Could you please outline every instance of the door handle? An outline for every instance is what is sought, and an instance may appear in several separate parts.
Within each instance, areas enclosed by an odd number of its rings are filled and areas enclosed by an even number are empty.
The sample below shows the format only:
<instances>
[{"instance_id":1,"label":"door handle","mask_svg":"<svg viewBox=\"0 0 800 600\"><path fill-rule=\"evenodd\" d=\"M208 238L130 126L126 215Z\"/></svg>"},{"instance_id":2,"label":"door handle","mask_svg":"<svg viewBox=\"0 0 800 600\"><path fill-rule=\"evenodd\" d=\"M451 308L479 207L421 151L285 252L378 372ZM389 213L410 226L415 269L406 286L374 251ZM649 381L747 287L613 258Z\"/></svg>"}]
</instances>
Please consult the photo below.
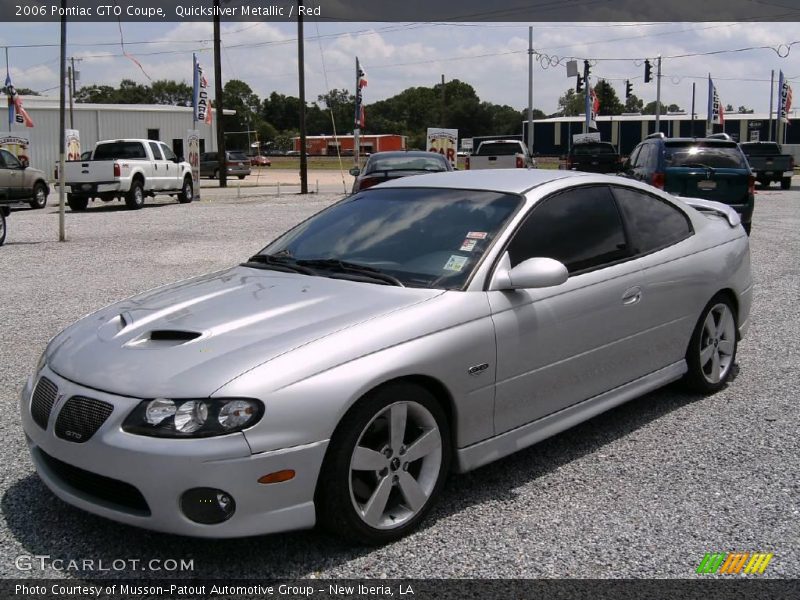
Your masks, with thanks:
<instances>
[{"instance_id":1,"label":"door handle","mask_svg":"<svg viewBox=\"0 0 800 600\"><path fill-rule=\"evenodd\" d=\"M638 286L634 286L625 292L622 297L622 301L623 305L632 305L637 303L640 301L642 294L642 289Z\"/></svg>"}]
</instances>

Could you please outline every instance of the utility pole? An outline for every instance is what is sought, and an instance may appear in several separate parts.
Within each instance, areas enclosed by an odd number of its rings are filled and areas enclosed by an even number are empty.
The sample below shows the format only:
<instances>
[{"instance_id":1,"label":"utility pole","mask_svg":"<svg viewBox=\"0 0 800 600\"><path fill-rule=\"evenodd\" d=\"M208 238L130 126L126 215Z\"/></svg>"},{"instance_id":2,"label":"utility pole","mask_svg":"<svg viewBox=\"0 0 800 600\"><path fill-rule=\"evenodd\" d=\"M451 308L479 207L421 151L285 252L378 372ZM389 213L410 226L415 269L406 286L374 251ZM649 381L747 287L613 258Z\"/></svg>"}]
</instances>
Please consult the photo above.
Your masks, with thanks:
<instances>
[{"instance_id":1,"label":"utility pole","mask_svg":"<svg viewBox=\"0 0 800 600\"><path fill-rule=\"evenodd\" d=\"M529 25L529 44L528 53L529 57L528 66L529 74L527 123L528 121L527 142L528 150L530 155L533 156L533 73L534 75L533 66L534 53L533 48L533 27Z\"/></svg>"},{"instance_id":2,"label":"utility pole","mask_svg":"<svg viewBox=\"0 0 800 600\"><path fill-rule=\"evenodd\" d=\"M304 56L303 21L302 15L299 10L301 0L298 0L298 60L300 113L299 117L300 135L300 168L301 194L308 194L308 186L306 134L306 124L305 120L306 112L305 87L304 74Z\"/></svg>"},{"instance_id":3,"label":"utility pole","mask_svg":"<svg viewBox=\"0 0 800 600\"><path fill-rule=\"evenodd\" d=\"M75 58L70 56L70 65L68 68L69 92L69 102L70 124L70 129L74 129L74 122L73 109L74 107L73 100L75 93L75 82L79 77L79 72L76 71L75 66Z\"/></svg>"},{"instance_id":4,"label":"utility pole","mask_svg":"<svg viewBox=\"0 0 800 600\"><path fill-rule=\"evenodd\" d=\"M661 71L661 55L658 55L657 60L657 95L656 102L655 125L655 131L660 133L660 123L661 101L661 80L662 76Z\"/></svg>"},{"instance_id":5,"label":"utility pole","mask_svg":"<svg viewBox=\"0 0 800 600\"><path fill-rule=\"evenodd\" d=\"M771 72L770 97L769 108L769 122L768 141L773 141L773 112L774 90L774 68Z\"/></svg>"},{"instance_id":6,"label":"utility pole","mask_svg":"<svg viewBox=\"0 0 800 600\"><path fill-rule=\"evenodd\" d=\"M441 126L443 129L446 125L446 105L445 82L445 76L443 73L441 76Z\"/></svg>"},{"instance_id":7,"label":"utility pole","mask_svg":"<svg viewBox=\"0 0 800 600\"><path fill-rule=\"evenodd\" d=\"M59 141L59 241L63 242L66 241L65 229L65 92L64 88L66 68L66 0L61 0L62 14L60 28L60 65L59 108L59 122L60 126Z\"/></svg>"},{"instance_id":8,"label":"utility pole","mask_svg":"<svg viewBox=\"0 0 800 600\"><path fill-rule=\"evenodd\" d=\"M691 124L690 137L695 137L695 124L694 126L695 118L695 94L696 84L694 81L692 84L692 93Z\"/></svg>"},{"instance_id":9,"label":"utility pole","mask_svg":"<svg viewBox=\"0 0 800 600\"><path fill-rule=\"evenodd\" d=\"M220 18L219 14L220 0L214 0L213 31L214 41L215 101L216 115L217 119L216 124L217 138L219 187L223 188L227 188L227 161L224 126L223 119L223 87L222 82L221 59Z\"/></svg>"}]
</instances>

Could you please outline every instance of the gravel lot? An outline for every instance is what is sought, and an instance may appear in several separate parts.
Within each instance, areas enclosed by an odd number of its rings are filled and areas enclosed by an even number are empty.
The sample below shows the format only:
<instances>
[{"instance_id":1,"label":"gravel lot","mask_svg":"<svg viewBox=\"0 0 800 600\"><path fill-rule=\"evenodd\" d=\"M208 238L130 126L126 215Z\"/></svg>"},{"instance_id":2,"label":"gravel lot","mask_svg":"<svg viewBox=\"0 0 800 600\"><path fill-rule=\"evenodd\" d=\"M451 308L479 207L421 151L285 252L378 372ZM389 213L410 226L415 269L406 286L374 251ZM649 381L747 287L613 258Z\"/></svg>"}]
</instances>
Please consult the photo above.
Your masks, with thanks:
<instances>
[{"instance_id":1,"label":"gravel lot","mask_svg":"<svg viewBox=\"0 0 800 600\"><path fill-rule=\"evenodd\" d=\"M800 191L758 191L752 241L753 262L757 286L751 331L738 350L739 375L727 389L707 399L689 395L676 385L643 397L527 450L466 475L452 477L437 508L418 533L381 549L352 549L316 531L216 542L152 533L113 523L69 507L51 495L33 472L18 417L18 393L48 339L81 315L145 289L233 264L260 249L279 232L338 198L334 195L236 197L236 190L203 192L210 200L183 206L163 196L136 213L114 204L67 216L68 243L57 243L57 209L13 211L8 223L8 241L0 250L0 300L4 309L0 327L0 438L4 458L0 476L0 577L39 577L168 576L163 572L62 573L49 570L16 571L13 559L19 555L46 555L62 559L195 559L193 577L524 577L691 577L706 551L774 551L767 577L800 577L800 422L796 381L800 380Z\"/></svg>"}]
</instances>

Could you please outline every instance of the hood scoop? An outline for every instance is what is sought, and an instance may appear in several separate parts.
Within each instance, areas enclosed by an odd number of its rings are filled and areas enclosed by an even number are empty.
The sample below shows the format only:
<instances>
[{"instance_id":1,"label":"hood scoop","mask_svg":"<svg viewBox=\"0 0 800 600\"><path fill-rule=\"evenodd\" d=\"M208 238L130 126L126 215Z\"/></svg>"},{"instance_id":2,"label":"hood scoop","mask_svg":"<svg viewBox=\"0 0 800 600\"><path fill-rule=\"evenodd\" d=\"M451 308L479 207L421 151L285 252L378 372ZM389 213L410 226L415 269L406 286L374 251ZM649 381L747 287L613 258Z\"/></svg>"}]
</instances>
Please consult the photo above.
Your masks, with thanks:
<instances>
[{"instance_id":1,"label":"hood scoop","mask_svg":"<svg viewBox=\"0 0 800 600\"><path fill-rule=\"evenodd\" d=\"M179 346L190 342L201 337L202 333L194 331L184 330L163 330L152 330L132 340L125 345L132 348L161 348Z\"/></svg>"}]
</instances>

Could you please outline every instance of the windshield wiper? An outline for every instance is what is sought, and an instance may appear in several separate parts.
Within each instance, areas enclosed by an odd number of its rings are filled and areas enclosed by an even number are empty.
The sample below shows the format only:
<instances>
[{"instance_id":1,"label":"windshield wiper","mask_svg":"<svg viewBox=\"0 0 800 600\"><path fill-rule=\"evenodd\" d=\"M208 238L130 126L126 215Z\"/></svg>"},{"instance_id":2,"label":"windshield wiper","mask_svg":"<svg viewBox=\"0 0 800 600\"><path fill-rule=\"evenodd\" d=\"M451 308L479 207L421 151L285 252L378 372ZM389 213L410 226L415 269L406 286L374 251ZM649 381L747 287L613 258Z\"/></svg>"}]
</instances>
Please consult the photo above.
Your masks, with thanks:
<instances>
[{"instance_id":1,"label":"windshield wiper","mask_svg":"<svg viewBox=\"0 0 800 600\"><path fill-rule=\"evenodd\" d=\"M684 163L680 165L676 165L678 166L688 168L701 168L706 169L712 172L714 171L714 168L708 165L701 163L697 163L691 162L693 163Z\"/></svg>"},{"instance_id":2,"label":"windshield wiper","mask_svg":"<svg viewBox=\"0 0 800 600\"><path fill-rule=\"evenodd\" d=\"M287 272L292 272L310 275L317 275L314 271L307 267L299 265L295 260L289 256L281 256L265 254L257 254L250 257L247 262L242 263L242 265L257 268L264 268Z\"/></svg>"},{"instance_id":3,"label":"windshield wiper","mask_svg":"<svg viewBox=\"0 0 800 600\"><path fill-rule=\"evenodd\" d=\"M297 260L296 264L303 267L310 267L316 269L331 270L343 273L350 273L363 276L389 284L401 287L406 287L400 280L393 276L383 272L376 268L340 260L338 259L305 259L303 260Z\"/></svg>"}]
</instances>

